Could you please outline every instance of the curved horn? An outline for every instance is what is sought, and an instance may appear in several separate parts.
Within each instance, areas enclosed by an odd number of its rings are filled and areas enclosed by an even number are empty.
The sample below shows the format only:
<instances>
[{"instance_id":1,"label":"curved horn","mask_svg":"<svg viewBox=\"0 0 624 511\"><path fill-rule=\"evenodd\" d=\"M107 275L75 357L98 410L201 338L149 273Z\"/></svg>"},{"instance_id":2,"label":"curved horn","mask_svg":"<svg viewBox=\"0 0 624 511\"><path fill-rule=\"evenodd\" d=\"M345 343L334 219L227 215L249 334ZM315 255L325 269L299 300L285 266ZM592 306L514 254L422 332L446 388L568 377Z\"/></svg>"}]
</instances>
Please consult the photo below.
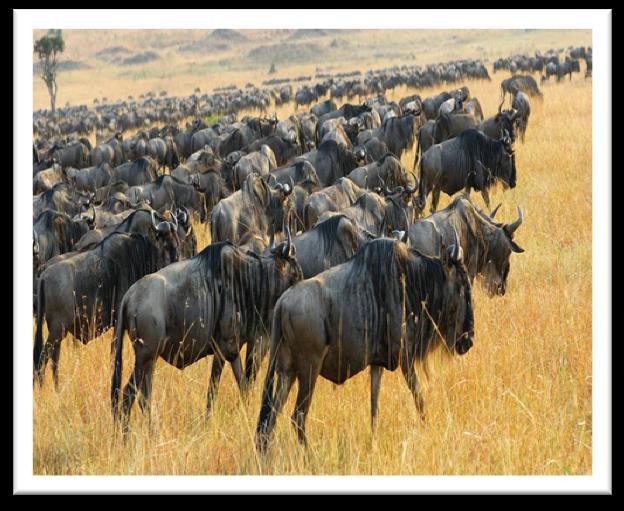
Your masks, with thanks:
<instances>
[{"instance_id":1,"label":"curved horn","mask_svg":"<svg viewBox=\"0 0 624 511\"><path fill-rule=\"evenodd\" d=\"M518 207L518 219L513 223L505 226L505 230L512 236L519 226L522 224L523 220L523 216L522 211L520 207Z\"/></svg>"},{"instance_id":2,"label":"curved horn","mask_svg":"<svg viewBox=\"0 0 624 511\"><path fill-rule=\"evenodd\" d=\"M408 186L407 185L406 190L409 194L413 194L417 190L419 186L419 182L417 177L415 173L412 171L410 171L410 172L414 178L414 187Z\"/></svg>"},{"instance_id":3,"label":"curved horn","mask_svg":"<svg viewBox=\"0 0 624 511\"><path fill-rule=\"evenodd\" d=\"M286 244L283 250L283 253L284 257L289 257L291 253L291 242L292 242L290 230L287 221L285 227L286 233L286 237L287 239Z\"/></svg>"},{"instance_id":4,"label":"curved horn","mask_svg":"<svg viewBox=\"0 0 624 511\"><path fill-rule=\"evenodd\" d=\"M403 212L405 220L405 228L406 236L409 229L409 221L407 213L405 208L403 208Z\"/></svg>"},{"instance_id":5,"label":"curved horn","mask_svg":"<svg viewBox=\"0 0 624 511\"><path fill-rule=\"evenodd\" d=\"M498 108L498 113L501 113L503 104L504 104L504 96L503 99L500 104Z\"/></svg>"},{"instance_id":6,"label":"curved horn","mask_svg":"<svg viewBox=\"0 0 624 511\"><path fill-rule=\"evenodd\" d=\"M496 206L494 210L490 213L489 217L492 221L494 219L496 214L500 207L501 207L502 203L498 203L500 204Z\"/></svg>"},{"instance_id":7,"label":"curved horn","mask_svg":"<svg viewBox=\"0 0 624 511\"><path fill-rule=\"evenodd\" d=\"M174 232L177 232L178 228L178 223L177 216L174 214L172 214L173 221L169 222L173 227L174 228Z\"/></svg>"},{"instance_id":8,"label":"curved horn","mask_svg":"<svg viewBox=\"0 0 624 511\"><path fill-rule=\"evenodd\" d=\"M159 227L156 223L155 215L155 211L153 209L151 212L151 216L152 224L154 228L154 229L158 230L159 228Z\"/></svg>"},{"instance_id":9,"label":"curved horn","mask_svg":"<svg viewBox=\"0 0 624 511\"><path fill-rule=\"evenodd\" d=\"M91 218L87 218L87 221L90 225L95 223L96 215L96 213L95 208L93 204L91 204L91 208L93 212Z\"/></svg>"},{"instance_id":10,"label":"curved horn","mask_svg":"<svg viewBox=\"0 0 624 511\"><path fill-rule=\"evenodd\" d=\"M461 262L463 258L463 251L460 242L459 237L455 228L453 228L454 236L454 242L448 249L449 253L449 257L455 262Z\"/></svg>"},{"instance_id":11,"label":"curved horn","mask_svg":"<svg viewBox=\"0 0 624 511\"><path fill-rule=\"evenodd\" d=\"M184 224L188 223L190 216L190 214L188 210L185 206L183 206L179 209L182 210L185 216Z\"/></svg>"},{"instance_id":12,"label":"curved horn","mask_svg":"<svg viewBox=\"0 0 624 511\"><path fill-rule=\"evenodd\" d=\"M267 184L270 184L271 178L275 181L277 188L277 181L275 177L272 173L269 173L267 180Z\"/></svg>"}]
</instances>

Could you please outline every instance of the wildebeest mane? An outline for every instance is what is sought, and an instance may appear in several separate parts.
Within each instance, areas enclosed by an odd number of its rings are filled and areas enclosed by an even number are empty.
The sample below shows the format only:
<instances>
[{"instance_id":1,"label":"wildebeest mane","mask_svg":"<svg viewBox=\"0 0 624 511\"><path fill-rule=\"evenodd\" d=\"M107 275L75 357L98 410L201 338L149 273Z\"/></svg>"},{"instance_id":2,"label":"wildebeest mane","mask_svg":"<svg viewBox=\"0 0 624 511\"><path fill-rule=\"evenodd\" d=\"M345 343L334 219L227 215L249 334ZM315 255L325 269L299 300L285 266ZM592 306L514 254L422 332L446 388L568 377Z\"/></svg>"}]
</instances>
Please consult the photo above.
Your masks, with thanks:
<instances>
[{"instance_id":1,"label":"wildebeest mane","mask_svg":"<svg viewBox=\"0 0 624 511\"><path fill-rule=\"evenodd\" d=\"M226 313L224 309L227 304L232 305L236 311L240 313L240 333L245 339L263 333L260 328L268 328L269 313L271 306L271 298L274 294L274 280L270 276L265 264L270 258L260 256L250 251L244 252L227 240L209 245L193 258L208 292L213 298L215 305L213 310L218 311L215 323Z\"/></svg>"},{"instance_id":2,"label":"wildebeest mane","mask_svg":"<svg viewBox=\"0 0 624 511\"><path fill-rule=\"evenodd\" d=\"M467 129L455 138L460 141L460 149L458 157L456 161L456 167L462 174L467 176L477 171L482 166L486 167L484 170L486 174L486 182L488 185L492 183L494 177L500 177L498 173L500 160L500 153L502 142L490 138L475 129Z\"/></svg>"}]
</instances>

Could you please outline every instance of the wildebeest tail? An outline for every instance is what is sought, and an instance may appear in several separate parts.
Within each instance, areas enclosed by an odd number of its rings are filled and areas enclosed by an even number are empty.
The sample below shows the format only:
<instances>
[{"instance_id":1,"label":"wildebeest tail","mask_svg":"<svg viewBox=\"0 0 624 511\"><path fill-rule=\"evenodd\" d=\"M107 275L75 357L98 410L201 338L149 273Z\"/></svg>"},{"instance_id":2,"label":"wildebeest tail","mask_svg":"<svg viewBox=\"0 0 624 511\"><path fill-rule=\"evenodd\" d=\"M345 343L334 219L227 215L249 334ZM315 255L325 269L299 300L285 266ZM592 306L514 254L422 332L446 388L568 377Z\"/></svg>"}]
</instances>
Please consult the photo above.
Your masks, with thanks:
<instances>
[{"instance_id":1,"label":"wildebeest tail","mask_svg":"<svg viewBox=\"0 0 624 511\"><path fill-rule=\"evenodd\" d=\"M261 451L265 451L267 440L267 431L273 408L274 394L274 383L279 344L281 340L282 333L281 322L281 307L279 301L274 312L270 353L270 362L263 389L262 401L256 435L257 446Z\"/></svg>"},{"instance_id":2,"label":"wildebeest tail","mask_svg":"<svg viewBox=\"0 0 624 511\"><path fill-rule=\"evenodd\" d=\"M126 326L125 323L125 318L126 300L124 296L118 312L118 317L116 327L114 351L115 351L114 367L111 388L111 400L113 417L117 419L118 413L118 406L120 395L122 368L123 339Z\"/></svg>"},{"instance_id":3,"label":"wildebeest tail","mask_svg":"<svg viewBox=\"0 0 624 511\"><path fill-rule=\"evenodd\" d=\"M34 350L34 370L35 374L38 374L41 368L41 357L43 345L43 334L42 329L45 306L44 283L45 278L40 278L38 283L37 298L37 320Z\"/></svg>"}]
</instances>

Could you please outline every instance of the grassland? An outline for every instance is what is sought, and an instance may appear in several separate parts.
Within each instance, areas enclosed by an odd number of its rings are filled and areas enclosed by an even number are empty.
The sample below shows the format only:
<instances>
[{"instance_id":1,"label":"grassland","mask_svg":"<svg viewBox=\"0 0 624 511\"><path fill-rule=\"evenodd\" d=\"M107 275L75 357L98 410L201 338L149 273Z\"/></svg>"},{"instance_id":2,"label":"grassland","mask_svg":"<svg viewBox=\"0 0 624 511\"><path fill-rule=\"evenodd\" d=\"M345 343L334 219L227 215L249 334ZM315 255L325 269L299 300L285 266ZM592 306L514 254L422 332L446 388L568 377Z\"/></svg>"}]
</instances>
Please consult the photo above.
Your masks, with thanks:
<instances>
[{"instance_id":1,"label":"grassland","mask_svg":"<svg viewBox=\"0 0 624 511\"><path fill-rule=\"evenodd\" d=\"M321 378L317 385L308 420L309 451L300 448L289 420L294 404L294 391L279 418L273 445L266 459L258 459L253 443L266 362L247 400L241 400L230 369L225 370L213 415L207 423L203 418L211 360L207 358L181 372L159 360L154 375L152 427L134 406L129 440L124 444L114 433L109 407L110 376L110 332L84 346L67 339L62 347L59 391L55 391L48 373L44 389L34 389L34 474L355 474L452 475L590 474L592 470L592 443L591 194L592 172L591 147L592 83L581 76L544 86L544 100L535 100L525 143L517 145L518 186L512 190L492 192L492 204L504 203L497 217L509 221L516 219L516 205L521 205L526 217L515 238L527 252L513 255L507 296L489 299L477 284L474 291L476 339L474 348L463 357L434 356L425 394L428 421L420 423L400 372L383 374L378 432L372 436L369 424L369 376L363 372L337 388ZM491 82L467 82L472 94L479 98L487 116L497 110L501 73ZM132 367L133 354L126 341L124 355L124 383ZM200 249L210 241L205 228L197 225ZM415 91L402 87L387 95L396 100ZM290 105L276 109L280 118L293 111ZM412 152L403 156L405 165L412 165ZM424 97L438 89L419 90ZM439 206L443 207L451 200L444 195ZM497 46L489 50L506 54ZM482 206L481 196L472 196Z\"/></svg>"}]
</instances>

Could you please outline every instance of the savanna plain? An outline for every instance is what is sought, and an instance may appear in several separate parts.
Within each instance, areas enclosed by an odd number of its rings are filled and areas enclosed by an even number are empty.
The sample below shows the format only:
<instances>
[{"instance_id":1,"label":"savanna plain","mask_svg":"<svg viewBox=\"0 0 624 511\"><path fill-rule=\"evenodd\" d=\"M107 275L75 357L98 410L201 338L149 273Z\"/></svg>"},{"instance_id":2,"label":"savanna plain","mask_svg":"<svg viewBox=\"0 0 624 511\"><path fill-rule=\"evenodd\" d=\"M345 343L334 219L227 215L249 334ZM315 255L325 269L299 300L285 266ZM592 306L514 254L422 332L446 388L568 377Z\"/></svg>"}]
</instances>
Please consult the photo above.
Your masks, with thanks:
<instances>
[{"instance_id":1,"label":"savanna plain","mask_svg":"<svg viewBox=\"0 0 624 511\"><path fill-rule=\"evenodd\" d=\"M400 371L383 373L378 427L373 435L370 428L370 383L367 371L336 387L321 378L317 384L307 424L308 450L300 446L290 420L296 393L292 392L277 422L274 440L266 457L259 456L253 444L267 359L246 399L241 398L230 369L226 369L210 420L204 418L211 356L180 372L159 359L154 376L151 425L135 406L126 442L114 429L110 408L112 330L84 346L68 338L63 342L58 391L47 373L44 388L34 388L33 417L33 472L39 475L151 474L156 475L245 474L316 475L555 475L592 473L592 236L592 80L584 78L584 62L580 74L542 85L543 99L532 98L532 112L524 143L516 141L517 188L509 190L497 188L490 194L492 206L503 203L496 218L509 223L517 218L517 205L523 209L524 221L515 238L526 252L512 255L508 287L504 297L488 298L476 280L474 288L475 346L463 357L434 352L425 384L426 421L421 423ZM500 81L510 75L506 70L492 74L492 61L513 53L592 44L590 31L402 31L319 31L312 40L289 40L292 46L311 44L328 54L283 55L276 61L277 75L266 75L271 63L263 51L252 53L253 47L274 45L275 31L249 31L244 41L229 41L221 51L175 52L180 45L204 41L204 31L171 31L101 31L66 31L67 58L88 63L89 67L59 74L59 104L92 104L92 99L104 95L113 100L162 88L172 95L191 94L196 86L207 92L218 85L259 83L267 78L313 74L318 67L331 72L374 69L399 64L422 64L466 57L486 59L492 81L466 81L472 95L479 98L486 118L496 112L500 101ZM98 61L93 55L106 46L121 45L133 51L156 49L158 61L124 70ZM443 90L442 86L418 90L402 86L386 92L386 98L396 101L415 92L425 97ZM50 107L44 84L34 75L34 109ZM210 242L209 225L195 224L199 251ZM128 341L124 345L124 383L128 379L134 356ZM281 120L296 111L293 103L272 108ZM414 151L403 154L402 163L412 169ZM473 192L472 199L485 209L481 196ZM439 210L451 201L442 194Z\"/></svg>"}]
</instances>

